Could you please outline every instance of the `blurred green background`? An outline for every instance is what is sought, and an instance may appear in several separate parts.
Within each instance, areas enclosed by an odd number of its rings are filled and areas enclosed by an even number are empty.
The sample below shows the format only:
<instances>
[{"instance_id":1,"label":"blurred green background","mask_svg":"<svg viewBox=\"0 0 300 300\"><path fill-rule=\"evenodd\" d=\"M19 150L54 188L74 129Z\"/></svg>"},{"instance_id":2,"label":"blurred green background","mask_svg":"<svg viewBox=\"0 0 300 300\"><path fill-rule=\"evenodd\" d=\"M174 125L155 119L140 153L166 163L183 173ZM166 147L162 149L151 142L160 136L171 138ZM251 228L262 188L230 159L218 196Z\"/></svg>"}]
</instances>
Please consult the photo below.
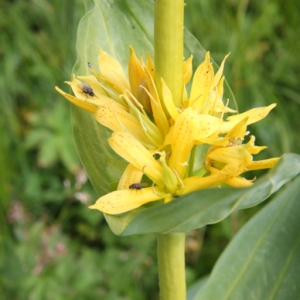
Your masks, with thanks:
<instances>
[{"instance_id":1,"label":"blurred green background","mask_svg":"<svg viewBox=\"0 0 300 300\"><path fill-rule=\"evenodd\" d=\"M157 299L156 248L155 235L124 237L115 237L109 230L100 212L87 210L87 205L94 202L97 197L84 172L77 155L72 134L69 105L54 89L55 84L62 87L64 81L70 78L72 67L76 59L75 45L77 25L84 12L84 1L50 0L0 0L0 88L1 92L0 185L0 291L1 299L57 299ZM257 145L269 145L261 157L278 156L285 152L300 152L300 95L299 72L300 28L299 24L300 2L296 0L240 0L186 0L185 26L198 38L204 48L211 51L212 56L217 63L221 62L225 54L232 52L225 66L225 75L235 95L240 111L277 102L277 106L266 119L250 127L251 132L257 136ZM261 206L238 213L215 225L188 233L186 245L187 281L190 286L196 279L209 273L219 255L239 229Z\"/></svg>"}]
</instances>

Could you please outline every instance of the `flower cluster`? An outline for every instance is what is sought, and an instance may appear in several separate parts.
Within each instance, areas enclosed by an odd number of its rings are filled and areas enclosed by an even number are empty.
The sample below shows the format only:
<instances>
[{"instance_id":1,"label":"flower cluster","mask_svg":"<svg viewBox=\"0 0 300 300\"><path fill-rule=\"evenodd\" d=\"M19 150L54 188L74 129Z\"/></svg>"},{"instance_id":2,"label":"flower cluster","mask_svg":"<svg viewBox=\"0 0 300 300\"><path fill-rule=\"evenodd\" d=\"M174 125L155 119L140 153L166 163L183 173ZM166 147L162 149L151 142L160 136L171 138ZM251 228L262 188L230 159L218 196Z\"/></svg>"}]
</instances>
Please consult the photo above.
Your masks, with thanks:
<instances>
[{"instance_id":1,"label":"flower cluster","mask_svg":"<svg viewBox=\"0 0 300 300\"><path fill-rule=\"evenodd\" d=\"M119 182L118 189L98 199L96 203L89 207L110 214L119 214L136 208L146 203L159 200L167 202L179 196L197 190L225 184L236 187L247 187L253 184L253 180L248 180L240 176L245 172L273 167L280 158L275 158L258 161L253 161L253 155L266 148L265 146L255 146L255 136L250 136L247 143L242 143L248 134L247 126L264 118L276 104L257 108L238 114L223 103L223 87L224 79L223 72L226 56L215 75L210 59L210 55L207 51L205 60L196 70L192 80L190 93L184 88L181 105L176 108L170 90L162 78L155 78L155 67L151 58L147 53L147 61L138 58L131 47L128 68L128 79L119 63L100 48L98 57L99 73L89 64L92 76L73 76L72 82L65 82L71 86L75 97L56 87L57 91L73 104L93 114L97 122L113 131L108 141L112 149L129 163ZM209 145L200 169L194 169L193 163L196 146ZM184 62L184 87L192 77L192 56ZM154 183L139 192L133 192L132 189L140 189L144 186L140 183L144 175ZM159 79L161 83L161 90L159 93L156 85ZM224 120L225 113L233 114Z\"/></svg>"}]
</instances>

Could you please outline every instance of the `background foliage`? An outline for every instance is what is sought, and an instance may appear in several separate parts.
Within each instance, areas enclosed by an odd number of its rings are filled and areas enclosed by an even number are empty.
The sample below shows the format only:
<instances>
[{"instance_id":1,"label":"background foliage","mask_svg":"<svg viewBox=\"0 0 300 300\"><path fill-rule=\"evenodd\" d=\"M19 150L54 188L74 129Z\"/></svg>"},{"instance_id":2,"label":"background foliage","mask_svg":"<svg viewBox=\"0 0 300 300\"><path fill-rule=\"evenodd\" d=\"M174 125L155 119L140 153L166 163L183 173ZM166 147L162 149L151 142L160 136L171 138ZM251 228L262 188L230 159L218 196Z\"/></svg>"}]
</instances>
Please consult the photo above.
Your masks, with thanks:
<instances>
[{"instance_id":1,"label":"background foliage","mask_svg":"<svg viewBox=\"0 0 300 300\"><path fill-rule=\"evenodd\" d=\"M0 61L1 115L0 164L1 168L0 187L0 224L1 228L0 251L0 293L3 299L157 299L157 281L155 257L155 235L116 237L110 232L101 214L87 209L87 204L92 203L97 197L87 179L77 156L72 135L69 106L54 90L55 85L62 86L63 81L69 79L72 67L75 61L75 41L77 25L84 12L83 1L52 0L10 1L0 0ZM259 1L237 0L216 1L188 0L185 12L185 26L198 38L205 49L209 49L216 62L220 63L226 53L231 52L224 73L235 94L240 111L276 102L278 106L262 123L263 127L250 126L257 138L257 143L270 146L263 156L276 156L286 152L300 152L300 137L297 130L300 126L299 111L299 51L300 46L298 16L300 5L298 1L268 0ZM229 241L241 227L261 206L245 211L241 211L215 225L188 233L186 245L187 275L188 284L210 272L214 263Z\"/></svg>"}]
</instances>

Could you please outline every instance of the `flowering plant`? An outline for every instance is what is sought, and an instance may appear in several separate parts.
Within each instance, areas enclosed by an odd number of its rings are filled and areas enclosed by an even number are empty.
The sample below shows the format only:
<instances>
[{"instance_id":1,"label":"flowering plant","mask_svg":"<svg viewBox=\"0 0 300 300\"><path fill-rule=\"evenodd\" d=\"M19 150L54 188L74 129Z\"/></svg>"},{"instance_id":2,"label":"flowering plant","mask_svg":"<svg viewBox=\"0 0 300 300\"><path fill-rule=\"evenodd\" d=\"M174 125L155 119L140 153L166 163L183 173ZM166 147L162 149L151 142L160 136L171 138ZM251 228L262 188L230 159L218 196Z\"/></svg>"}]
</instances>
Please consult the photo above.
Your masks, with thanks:
<instances>
[{"instance_id":1,"label":"flowering plant","mask_svg":"<svg viewBox=\"0 0 300 300\"><path fill-rule=\"evenodd\" d=\"M158 257L161 299L185 299L185 294L183 249L185 232L222 220L233 211L255 205L264 200L299 172L299 158L292 155L255 161L252 157L267 147L255 145L255 137L249 134L248 126L263 119L277 104L255 108L239 114L224 97L224 68L227 55L215 73L210 57L210 52L205 52L193 75L192 56L183 62L183 1L156 0L155 5L155 60L151 59L152 23L147 21L154 14L149 2L127 3L128 11L140 12L139 18L144 26L138 26L135 18L128 18L133 23L128 26L128 19L124 17L124 6L117 1L114 6L95 1L95 5L83 19L79 28L78 51L79 57L71 81L66 82L72 89L74 96L56 87L57 91L73 104L74 133L79 153L89 176L101 197L89 207L103 212L109 225L114 233L126 235L153 232L158 233ZM273 168L270 173L256 182L255 178L247 178L243 175L249 171ZM186 43L195 55L202 51L200 45L186 32ZM102 10L110 17L106 20L118 19L120 23L102 21ZM126 34L126 39L119 39L122 29ZM124 56L131 44L128 62ZM200 299L222 299L216 295ZM82 33L90 38L82 41ZM127 77L124 66L129 67ZM146 57L137 58L146 52Z\"/></svg>"},{"instance_id":2,"label":"flowering plant","mask_svg":"<svg viewBox=\"0 0 300 300\"><path fill-rule=\"evenodd\" d=\"M98 61L100 73L97 73L89 63L92 75L88 76L73 76L72 82L65 82L71 86L74 96L57 89L67 100L92 114L99 123L113 131L108 143L115 152L128 162L127 166L119 182L117 190L103 196L90 208L99 210L108 214L120 214L136 208L148 202L162 200L166 203L175 198L193 191L225 184L236 187L247 187L252 185L253 181L240 176L243 172L273 167L280 158L274 158L254 162L252 156L267 147L254 145L255 137L251 136L247 143L243 143L244 137L248 135L247 126L264 118L276 104L253 109L241 114L236 114L223 120L225 113L236 113L222 102L224 77L222 75L226 57L215 75L208 51L205 60L197 69L194 75L189 96L185 88L177 107L173 100L172 93L161 77L161 97L156 86L155 67L150 55L145 63L139 61L132 47L128 67L128 80L121 65L99 47ZM193 148L204 144L209 146L200 169L194 170L190 162L194 157ZM182 79L185 87L192 75L192 56L184 64ZM139 189L143 174L150 178L152 186L143 189L141 193L133 193L132 188ZM85 91L84 87L88 87L89 91Z\"/></svg>"}]
</instances>

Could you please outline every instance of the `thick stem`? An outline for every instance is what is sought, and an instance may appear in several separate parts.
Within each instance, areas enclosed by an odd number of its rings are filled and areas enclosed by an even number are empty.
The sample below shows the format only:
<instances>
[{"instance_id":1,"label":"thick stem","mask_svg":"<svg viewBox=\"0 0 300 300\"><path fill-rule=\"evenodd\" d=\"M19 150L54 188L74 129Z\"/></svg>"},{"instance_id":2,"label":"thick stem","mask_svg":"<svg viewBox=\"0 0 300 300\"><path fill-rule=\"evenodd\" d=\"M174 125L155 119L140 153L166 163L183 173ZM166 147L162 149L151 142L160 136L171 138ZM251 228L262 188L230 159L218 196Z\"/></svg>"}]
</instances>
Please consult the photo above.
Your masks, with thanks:
<instances>
[{"instance_id":1,"label":"thick stem","mask_svg":"<svg viewBox=\"0 0 300 300\"><path fill-rule=\"evenodd\" d=\"M184 255L185 245L185 233L173 233L169 234L157 234L157 248L158 264L159 278L160 296L160 300L182 300L186 299L185 265L185 259Z\"/></svg>"},{"instance_id":2,"label":"thick stem","mask_svg":"<svg viewBox=\"0 0 300 300\"><path fill-rule=\"evenodd\" d=\"M183 92L183 60L184 56L183 49L183 38L184 16L184 0L156 0L155 3L154 41L155 47L155 81L160 97L161 95L161 78L163 78L172 94L174 103L178 107L181 105Z\"/></svg>"},{"instance_id":3,"label":"thick stem","mask_svg":"<svg viewBox=\"0 0 300 300\"><path fill-rule=\"evenodd\" d=\"M183 92L183 37L184 15L184 0L156 0L155 3L154 39L155 49L155 82L161 98L161 78L163 78L172 94L174 103L177 107L181 107ZM160 300L182 300L186 299L185 266L184 250L185 244L185 233L173 233L169 234L157 234L157 240L158 244L157 248L159 276Z\"/></svg>"}]
</instances>

